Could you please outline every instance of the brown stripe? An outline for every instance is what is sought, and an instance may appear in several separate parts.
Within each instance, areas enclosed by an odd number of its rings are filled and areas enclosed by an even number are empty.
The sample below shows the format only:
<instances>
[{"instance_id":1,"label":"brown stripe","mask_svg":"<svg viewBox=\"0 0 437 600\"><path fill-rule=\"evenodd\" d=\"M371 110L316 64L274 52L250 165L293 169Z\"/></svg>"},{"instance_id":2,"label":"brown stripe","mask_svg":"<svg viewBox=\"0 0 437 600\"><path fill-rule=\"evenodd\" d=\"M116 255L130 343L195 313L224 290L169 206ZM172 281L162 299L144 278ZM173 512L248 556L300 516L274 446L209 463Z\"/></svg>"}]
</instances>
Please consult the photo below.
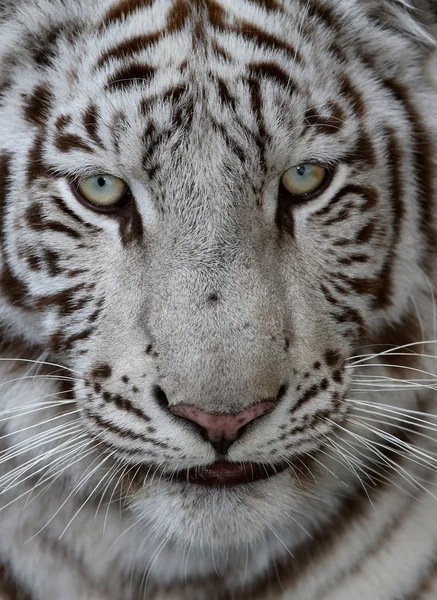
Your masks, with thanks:
<instances>
[{"instance_id":1,"label":"brown stripe","mask_svg":"<svg viewBox=\"0 0 437 600\"><path fill-rule=\"evenodd\" d=\"M387 160L388 172L391 176L391 186L389 198L391 206L392 218L392 227L393 235L390 246L383 264L378 275L379 282L374 299L373 306L376 310L385 308L391 304L393 299L393 269L396 256L396 249L400 239L402 223L405 215L404 196L404 191L402 183L402 179L405 163L403 159L404 154L401 146L397 139L393 130L387 128L388 150L388 155Z\"/></svg>"},{"instance_id":2,"label":"brown stripe","mask_svg":"<svg viewBox=\"0 0 437 600\"><path fill-rule=\"evenodd\" d=\"M279 38L262 30L252 23L245 21L241 21L235 26L229 27L229 30L236 33L245 39L255 43L262 48L277 51L285 52L294 62L303 63L302 55L298 52L296 48L285 42Z\"/></svg>"},{"instance_id":3,"label":"brown stripe","mask_svg":"<svg viewBox=\"0 0 437 600\"><path fill-rule=\"evenodd\" d=\"M4 237L5 227L6 203L8 191L10 180L10 170L12 159L11 155L8 153L2 153L0 156L0 247L2 247L4 242L3 235Z\"/></svg>"},{"instance_id":4,"label":"brown stripe","mask_svg":"<svg viewBox=\"0 0 437 600\"><path fill-rule=\"evenodd\" d=\"M354 85L348 75L344 74L340 81L340 92L345 98L349 103L359 118L364 118L366 111L366 103L361 93Z\"/></svg>"},{"instance_id":5,"label":"brown stripe","mask_svg":"<svg viewBox=\"0 0 437 600\"><path fill-rule=\"evenodd\" d=\"M171 8L168 13L167 18L167 32L170 33L176 32L180 30L184 27L191 12L190 4L188 0L176 0Z\"/></svg>"},{"instance_id":6,"label":"brown stripe","mask_svg":"<svg viewBox=\"0 0 437 600\"><path fill-rule=\"evenodd\" d=\"M428 275L431 263L428 259L428 255L434 252L436 236L434 225L433 210L435 170L433 160L435 149L427 127L422 121L420 116L410 97L408 90L395 79L384 79L384 83L396 99L403 107L413 128L413 138L412 142L413 150L413 166L416 177L416 183L418 191L417 199L420 210L420 224L421 230L428 247L428 254L423 257L422 266Z\"/></svg>"},{"instance_id":7,"label":"brown stripe","mask_svg":"<svg viewBox=\"0 0 437 600\"><path fill-rule=\"evenodd\" d=\"M99 110L95 104L90 104L84 112L82 116L83 124L91 140L97 145L101 148L104 148L104 145L98 133L98 128Z\"/></svg>"},{"instance_id":8,"label":"brown stripe","mask_svg":"<svg viewBox=\"0 0 437 600\"><path fill-rule=\"evenodd\" d=\"M60 134L55 137L54 142L57 149L64 153L76 150L80 150L85 151L89 153L93 153L93 149L88 145L86 141L79 136L75 134L71 134L63 133L65 134Z\"/></svg>"},{"instance_id":9,"label":"brown stripe","mask_svg":"<svg viewBox=\"0 0 437 600\"><path fill-rule=\"evenodd\" d=\"M296 0L308 17L316 19L320 22L324 23L331 30L338 31L340 26L341 20L335 13L333 9L323 2L319 2L318 0Z\"/></svg>"},{"instance_id":10,"label":"brown stripe","mask_svg":"<svg viewBox=\"0 0 437 600\"><path fill-rule=\"evenodd\" d=\"M64 332L59 331L52 335L49 341L50 348L53 352L57 354L70 351L72 349L76 342L86 340L96 329L91 327L87 329L72 335L68 337L65 336Z\"/></svg>"},{"instance_id":11,"label":"brown stripe","mask_svg":"<svg viewBox=\"0 0 437 600\"><path fill-rule=\"evenodd\" d=\"M48 230L63 233L74 239L80 239L82 234L61 222L49 220L45 220L41 204L35 202L26 209L25 214L26 219L29 225L32 229L37 231Z\"/></svg>"},{"instance_id":12,"label":"brown stripe","mask_svg":"<svg viewBox=\"0 0 437 600\"><path fill-rule=\"evenodd\" d=\"M135 54L139 53L160 40L163 35L163 31L159 31L145 35L140 35L130 39L126 40L103 53L98 62L97 67L102 67L109 59L116 59L120 60L130 58Z\"/></svg>"},{"instance_id":13,"label":"brown stripe","mask_svg":"<svg viewBox=\"0 0 437 600\"><path fill-rule=\"evenodd\" d=\"M328 215L337 204L350 194L357 195L365 198L366 202L362 209L364 212L374 207L378 202L378 194L376 190L370 187L352 184L348 184L339 190L339 191L326 206L314 213L312 218Z\"/></svg>"},{"instance_id":14,"label":"brown stripe","mask_svg":"<svg viewBox=\"0 0 437 600\"><path fill-rule=\"evenodd\" d=\"M0 274L0 289L2 293L9 302L12 305L19 308L28 308L26 301L26 296L29 294L25 283L18 278L12 271L7 263L5 263Z\"/></svg>"},{"instance_id":15,"label":"brown stripe","mask_svg":"<svg viewBox=\"0 0 437 600\"><path fill-rule=\"evenodd\" d=\"M272 11L282 11L282 6L276 1L278 0L250 0L251 3L256 5L260 7L265 10Z\"/></svg>"},{"instance_id":16,"label":"brown stripe","mask_svg":"<svg viewBox=\"0 0 437 600\"><path fill-rule=\"evenodd\" d=\"M123 429L113 423L90 411L86 410L87 417L95 421L99 426L124 439L129 439L134 441L138 441L158 447L168 449L170 448L176 450L165 443L127 429ZM144 447L139 447L138 452L144 452ZM180 448L176 449L180 451Z\"/></svg>"},{"instance_id":17,"label":"brown stripe","mask_svg":"<svg viewBox=\"0 0 437 600\"><path fill-rule=\"evenodd\" d=\"M1 600L33 600L33 598L22 586L13 576L10 570L4 565L0 565L0 594Z\"/></svg>"},{"instance_id":18,"label":"brown stripe","mask_svg":"<svg viewBox=\"0 0 437 600\"><path fill-rule=\"evenodd\" d=\"M266 168L265 159L265 145L268 140L268 135L265 127L263 111L263 103L260 82L256 79L251 77L247 81L249 87L252 110L255 116L257 123L259 132L256 141L259 150L261 167L264 169Z\"/></svg>"},{"instance_id":19,"label":"brown stripe","mask_svg":"<svg viewBox=\"0 0 437 600\"><path fill-rule=\"evenodd\" d=\"M230 92L228 87L224 80L220 76L217 80L218 87L220 100L224 105L228 106L233 110L235 110L235 99Z\"/></svg>"},{"instance_id":20,"label":"brown stripe","mask_svg":"<svg viewBox=\"0 0 437 600\"><path fill-rule=\"evenodd\" d=\"M70 315L74 312L81 309L93 299L87 294L93 289L94 284L81 283L74 286L50 295L36 296L33 301L35 308L39 310L49 308L55 306L59 309L59 314L64 315ZM87 293L86 297L77 300L77 293Z\"/></svg>"},{"instance_id":21,"label":"brown stripe","mask_svg":"<svg viewBox=\"0 0 437 600\"><path fill-rule=\"evenodd\" d=\"M63 214L64 214L86 228L95 232L99 232L102 230L95 225L92 224L85 221L68 206L61 197L55 196L51 196L50 199Z\"/></svg>"},{"instance_id":22,"label":"brown stripe","mask_svg":"<svg viewBox=\"0 0 437 600\"><path fill-rule=\"evenodd\" d=\"M124 397L120 394L112 394L109 392L105 391L100 395L104 401L109 404L113 404L120 410L134 415L138 418L148 423L150 422L150 418L138 408L134 406L132 402L128 398ZM168 448L168 446L161 443L162 447Z\"/></svg>"},{"instance_id":23,"label":"brown stripe","mask_svg":"<svg viewBox=\"0 0 437 600\"><path fill-rule=\"evenodd\" d=\"M40 132L36 137L29 151L26 172L28 186L30 185L36 180L41 177L46 177L50 176L47 166L44 162L43 157L43 145L45 141L45 132Z\"/></svg>"},{"instance_id":24,"label":"brown stripe","mask_svg":"<svg viewBox=\"0 0 437 600\"><path fill-rule=\"evenodd\" d=\"M38 126L39 127L43 127L46 123L50 109L52 108L53 98L50 88L47 84L38 84L30 95L24 102L23 109L24 117L29 124Z\"/></svg>"},{"instance_id":25,"label":"brown stripe","mask_svg":"<svg viewBox=\"0 0 437 600\"><path fill-rule=\"evenodd\" d=\"M155 67L145 64L134 64L127 67L124 67L116 71L111 77L105 87L108 90L115 90L113 91L123 90L138 85L144 85L152 79L156 71Z\"/></svg>"},{"instance_id":26,"label":"brown stripe","mask_svg":"<svg viewBox=\"0 0 437 600\"><path fill-rule=\"evenodd\" d=\"M287 73L275 63L271 62L251 62L248 66L252 75L265 78L273 81L285 87L291 91L293 90L295 86L288 73Z\"/></svg>"},{"instance_id":27,"label":"brown stripe","mask_svg":"<svg viewBox=\"0 0 437 600\"><path fill-rule=\"evenodd\" d=\"M115 4L107 13L102 23L103 28L125 19L138 10L153 6L154 0L123 0Z\"/></svg>"}]
</instances>

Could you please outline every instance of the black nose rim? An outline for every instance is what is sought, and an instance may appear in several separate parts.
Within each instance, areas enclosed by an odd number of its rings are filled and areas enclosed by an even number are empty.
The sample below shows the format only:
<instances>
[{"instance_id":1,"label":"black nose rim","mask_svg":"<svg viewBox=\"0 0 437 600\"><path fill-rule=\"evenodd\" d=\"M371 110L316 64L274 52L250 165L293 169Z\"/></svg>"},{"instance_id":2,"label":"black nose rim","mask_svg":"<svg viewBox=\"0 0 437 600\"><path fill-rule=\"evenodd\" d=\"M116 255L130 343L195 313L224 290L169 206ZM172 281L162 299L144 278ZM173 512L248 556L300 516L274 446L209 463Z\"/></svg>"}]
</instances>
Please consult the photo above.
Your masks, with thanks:
<instances>
[{"instance_id":1,"label":"black nose rim","mask_svg":"<svg viewBox=\"0 0 437 600\"><path fill-rule=\"evenodd\" d=\"M217 453L217 454L221 456L225 456L227 454L230 447L236 440L230 440L223 437L219 440L216 441L208 440L211 444Z\"/></svg>"},{"instance_id":2,"label":"black nose rim","mask_svg":"<svg viewBox=\"0 0 437 600\"><path fill-rule=\"evenodd\" d=\"M158 385L154 385L152 388L152 394L155 400L160 407L165 410L169 410L169 402L167 397L163 389Z\"/></svg>"}]
</instances>

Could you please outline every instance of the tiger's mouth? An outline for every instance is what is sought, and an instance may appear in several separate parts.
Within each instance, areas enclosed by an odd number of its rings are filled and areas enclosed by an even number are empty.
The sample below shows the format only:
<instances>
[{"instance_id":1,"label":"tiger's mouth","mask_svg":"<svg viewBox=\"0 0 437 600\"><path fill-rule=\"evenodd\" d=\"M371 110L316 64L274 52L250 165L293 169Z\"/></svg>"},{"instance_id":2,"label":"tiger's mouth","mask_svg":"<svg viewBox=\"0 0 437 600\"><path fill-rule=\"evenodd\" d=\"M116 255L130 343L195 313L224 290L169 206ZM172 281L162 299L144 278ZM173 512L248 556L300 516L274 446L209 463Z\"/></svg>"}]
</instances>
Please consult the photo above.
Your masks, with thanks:
<instances>
[{"instance_id":1,"label":"tiger's mouth","mask_svg":"<svg viewBox=\"0 0 437 600\"><path fill-rule=\"evenodd\" d=\"M224 460L214 462L210 465L187 469L176 472L172 479L189 483L207 486L229 486L250 483L269 478L283 471L288 466L287 463L272 464L248 463L231 463Z\"/></svg>"}]
</instances>

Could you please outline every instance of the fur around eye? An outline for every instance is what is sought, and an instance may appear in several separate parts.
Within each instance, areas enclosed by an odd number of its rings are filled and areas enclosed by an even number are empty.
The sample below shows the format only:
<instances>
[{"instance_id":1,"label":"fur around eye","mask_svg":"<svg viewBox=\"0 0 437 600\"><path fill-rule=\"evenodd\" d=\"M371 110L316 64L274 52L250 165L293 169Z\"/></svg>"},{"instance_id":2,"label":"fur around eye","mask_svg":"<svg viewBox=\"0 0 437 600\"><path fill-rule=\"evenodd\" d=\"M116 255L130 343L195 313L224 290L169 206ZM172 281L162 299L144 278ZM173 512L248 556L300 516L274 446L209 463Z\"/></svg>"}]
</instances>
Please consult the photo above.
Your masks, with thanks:
<instances>
[{"instance_id":1,"label":"fur around eye","mask_svg":"<svg viewBox=\"0 0 437 600\"><path fill-rule=\"evenodd\" d=\"M99 208L114 208L130 193L127 184L120 178L107 174L100 174L95 176L89 177L81 181L76 188L79 195L88 203Z\"/></svg>"}]
</instances>

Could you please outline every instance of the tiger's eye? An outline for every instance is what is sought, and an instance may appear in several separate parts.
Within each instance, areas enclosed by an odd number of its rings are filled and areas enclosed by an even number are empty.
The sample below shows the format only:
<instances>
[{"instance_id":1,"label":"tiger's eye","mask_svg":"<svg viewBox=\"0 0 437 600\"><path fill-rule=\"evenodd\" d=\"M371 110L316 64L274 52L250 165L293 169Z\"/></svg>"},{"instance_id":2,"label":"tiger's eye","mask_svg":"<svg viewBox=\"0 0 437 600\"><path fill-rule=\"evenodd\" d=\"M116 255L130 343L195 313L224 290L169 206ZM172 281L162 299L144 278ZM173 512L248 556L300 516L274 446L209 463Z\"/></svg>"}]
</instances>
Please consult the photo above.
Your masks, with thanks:
<instances>
[{"instance_id":1,"label":"tiger's eye","mask_svg":"<svg viewBox=\"0 0 437 600\"><path fill-rule=\"evenodd\" d=\"M102 174L87 178L81 181L77 187L79 194L88 202L98 207L105 208L111 208L116 206L129 192L129 188L123 180L117 177L107 174Z\"/></svg>"},{"instance_id":2,"label":"tiger's eye","mask_svg":"<svg viewBox=\"0 0 437 600\"><path fill-rule=\"evenodd\" d=\"M291 195L304 198L307 196L315 196L326 188L325 184L327 181L329 173L325 167L315 164L305 163L293 167L289 169L282 175L281 182L284 187Z\"/></svg>"}]
</instances>

